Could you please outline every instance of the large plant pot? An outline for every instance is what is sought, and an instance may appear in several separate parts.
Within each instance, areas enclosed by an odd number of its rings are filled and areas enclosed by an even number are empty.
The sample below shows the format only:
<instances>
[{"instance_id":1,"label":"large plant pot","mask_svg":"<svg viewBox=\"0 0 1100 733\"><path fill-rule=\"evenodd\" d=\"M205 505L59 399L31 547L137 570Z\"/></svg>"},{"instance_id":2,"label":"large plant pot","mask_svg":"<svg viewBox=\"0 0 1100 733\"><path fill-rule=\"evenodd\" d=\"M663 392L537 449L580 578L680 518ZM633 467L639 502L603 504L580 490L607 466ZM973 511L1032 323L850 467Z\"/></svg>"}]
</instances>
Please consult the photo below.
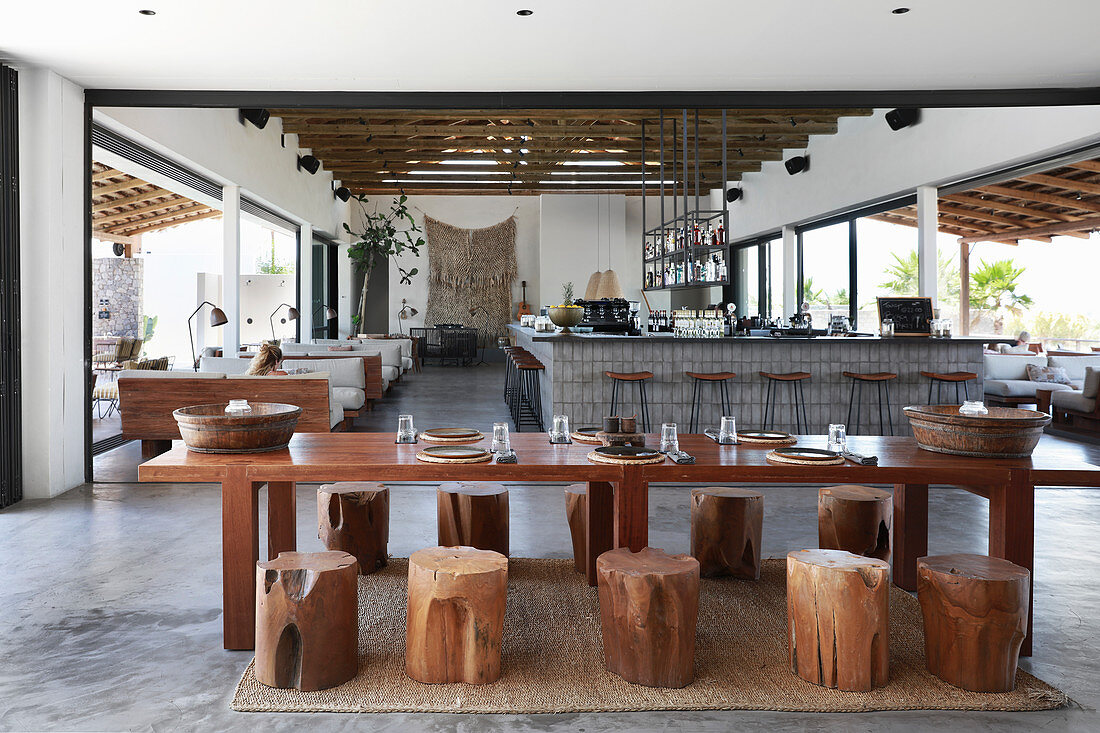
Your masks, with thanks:
<instances>
[{"instance_id":1,"label":"large plant pot","mask_svg":"<svg viewBox=\"0 0 1100 733\"><path fill-rule=\"evenodd\" d=\"M557 326L563 328L562 333L570 333L570 328L579 325L583 319L585 311L583 307L577 306L555 306L548 309L548 314L551 321Z\"/></svg>"},{"instance_id":2,"label":"large plant pot","mask_svg":"<svg viewBox=\"0 0 1100 733\"><path fill-rule=\"evenodd\" d=\"M909 406L904 408L919 447L930 451L963 456L1018 458L1030 456L1043 432L1043 428L1052 421L1050 415L1032 410L997 407L988 407L989 415L960 415L958 405L928 405L924 406Z\"/></svg>"}]
</instances>

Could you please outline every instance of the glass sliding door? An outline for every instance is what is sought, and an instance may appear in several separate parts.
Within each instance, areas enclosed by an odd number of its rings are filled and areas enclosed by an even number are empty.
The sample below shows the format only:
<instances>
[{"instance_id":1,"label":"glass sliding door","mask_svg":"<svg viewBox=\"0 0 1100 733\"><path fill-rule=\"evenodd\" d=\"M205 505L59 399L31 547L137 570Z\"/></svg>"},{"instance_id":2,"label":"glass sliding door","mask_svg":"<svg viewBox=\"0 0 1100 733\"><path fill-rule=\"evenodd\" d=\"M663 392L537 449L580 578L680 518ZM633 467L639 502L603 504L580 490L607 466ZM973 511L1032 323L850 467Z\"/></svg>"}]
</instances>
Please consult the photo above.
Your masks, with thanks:
<instances>
[{"instance_id":1,"label":"glass sliding door","mask_svg":"<svg viewBox=\"0 0 1100 733\"><path fill-rule=\"evenodd\" d=\"M328 299L329 285L331 278L331 273L329 267L329 247L315 241L312 246L312 281L311 286L312 300L310 307L312 314L312 338L330 338L330 330L331 322L325 318L327 308L329 304Z\"/></svg>"}]
</instances>

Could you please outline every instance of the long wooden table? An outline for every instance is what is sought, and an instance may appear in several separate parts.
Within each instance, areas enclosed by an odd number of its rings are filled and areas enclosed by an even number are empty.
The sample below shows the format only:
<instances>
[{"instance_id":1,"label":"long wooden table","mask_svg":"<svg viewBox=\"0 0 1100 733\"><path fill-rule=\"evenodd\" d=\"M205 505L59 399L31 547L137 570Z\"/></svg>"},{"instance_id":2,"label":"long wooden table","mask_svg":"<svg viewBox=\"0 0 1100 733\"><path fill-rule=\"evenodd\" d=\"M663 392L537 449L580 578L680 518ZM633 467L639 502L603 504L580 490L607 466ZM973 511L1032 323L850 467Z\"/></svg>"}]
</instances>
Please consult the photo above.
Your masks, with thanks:
<instances>
[{"instance_id":1,"label":"long wooden table","mask_svg":"<svg viewBox=\"0 0 1100 733\"><path fill-rule=\"evenodd\" d=\"M702 435L680 436L680 447L696 457L696 464L618 465L596 464L587 460L591 445L551 445L543 433L512 435L519 464L438 464L416 461L415 454L423 445L395 445L392 434L336 434L304 433L295 435L287 449L268 453L239 455L190 453L182 444L140 466L139 479L144 482L215 482L222 486L224 645L228 650L254 648L255 564L259 557L258 491L266 484L268 492L267 542L269 558L296 548L295 513L295 483L347 481L458 481L581 482L588 483L588 581L595 583L595 559L602 551L623 545L637 551L648 543L648 486L650 482L691 483L892 484L894 488L893 581L906 590L916 589L916 558L928 553L928 484L952 484L989 499L989 553L1033 570L1034 540L1034 490L1036 486L1100 486L1100 467L1089 463L1077 445L1044 436L1031 459L987 459L950 456L921 450L910 437L850 437L851 450L879 456L879 466L792 466L766 462L767 448L754 445L720 446ZM825 436L799 436L799 445L824 447ZM1031 653L1031 614L1022 653Z\"/></svg>"}]
</instances>

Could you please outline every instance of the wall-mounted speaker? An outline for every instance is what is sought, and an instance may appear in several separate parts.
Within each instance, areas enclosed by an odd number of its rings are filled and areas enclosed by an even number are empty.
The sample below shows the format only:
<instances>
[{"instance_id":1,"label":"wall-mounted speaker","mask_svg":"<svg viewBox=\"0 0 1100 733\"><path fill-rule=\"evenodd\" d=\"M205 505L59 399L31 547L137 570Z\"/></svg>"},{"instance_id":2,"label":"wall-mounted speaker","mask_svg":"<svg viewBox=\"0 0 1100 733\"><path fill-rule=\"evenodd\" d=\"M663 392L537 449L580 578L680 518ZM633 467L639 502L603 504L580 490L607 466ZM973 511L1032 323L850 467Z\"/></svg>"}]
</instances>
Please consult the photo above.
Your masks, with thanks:
<instances>
[{"instance_id":1,"label":"wall-mounted speaker","mask_svg":"<svg viewBox=\"0 0 1100 733\"><path fill-rule=\"evenodd\" d=\"M124 256L125 250L125 246L119 242L115 242L112 246L112 250L115 256L120 257Z\"/></svg>"},{"instance_id":2,"label":"wall-mounted speaker","mask_svg":"<svg viewBox=\"0 0 1100 733\"><path fill-rule=\"evenodd\" d=\"M742 198L743 192L741 188L731 188L726 191L725 199L728 203L732 203Z\"/></svg>"},{"instance_id":3,"label":"wall-mounted speaker","mask_svg":"<svg viewBox=\"0 0 1100 733\"><path fill-rule=\"evenodd\" d=\"M885 117L886 121L891 129L896 131L915 124L920 120L920 108L896 108L886 113Z\"/></svg>"},{"instance_id":4,"label":"wall-mounted speaker","mask_svg":"<svg viewBox=\"0 0 1100 733\"><path fill-rule=\"evenodd\" d=\"M321 165L321 161L317 158L311 155L304 155L297 158L297 170L305 170L312 175L317 173Z\"/></svg>"},{"instance_id":5,"label":"wall-mounted speaker","mask_svg":"<svg viewBox=\"0 0 1100 733\"><path fill-rule=\"evenodd\" d=\"M347 202L350 198L351 194L350 190L346 187L341 186L341 187L335 189L334 193L335 197L343 202Z\"/></svg>"},{"instance_id":6,"label":"wall-mounted speaker","mask_svg":"<svg viewBox=\"0 0 1100 733\"><path fill-rule=\"evenodd\" d=\"M809 161L808 156L797 156L787 160L784 164L789 175L794 175L809 169Z\"/></svg>"},{"instance_id":7,"label":"wall-mounted speaker","mask_svg":"<svg viewBox=\"0 0 1100 733\"><path fill-rule=\"evenodd\" d=\"M243 108L239 110L239 118L243 125L246 120L259 129L263 130L270 118L270 114L268 110L260 108Z\"/></svg>"}]
</instances>

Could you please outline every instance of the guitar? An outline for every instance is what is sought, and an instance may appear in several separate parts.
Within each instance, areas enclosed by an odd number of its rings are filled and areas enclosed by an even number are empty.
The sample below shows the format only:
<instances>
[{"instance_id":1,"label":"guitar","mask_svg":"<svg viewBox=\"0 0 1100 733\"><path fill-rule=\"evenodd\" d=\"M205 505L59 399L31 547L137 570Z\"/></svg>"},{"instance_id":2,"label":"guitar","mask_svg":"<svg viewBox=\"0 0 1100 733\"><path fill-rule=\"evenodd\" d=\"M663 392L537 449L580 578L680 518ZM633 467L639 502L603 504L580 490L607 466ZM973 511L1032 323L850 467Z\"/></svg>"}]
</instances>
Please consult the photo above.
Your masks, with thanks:
<instances>
[{"instance_id":1,"label":"guitar","mask_svg":"<svg viewBox=\"0 0 1100 733\"><path fill-rule=\"evenodd\" d=\"M533 314L530 306L526 299L526 281L521 281L521 287L523 292L521 301L518 307L517 317L527 315L529 316Z\"/></svg>"}]
</instances>

